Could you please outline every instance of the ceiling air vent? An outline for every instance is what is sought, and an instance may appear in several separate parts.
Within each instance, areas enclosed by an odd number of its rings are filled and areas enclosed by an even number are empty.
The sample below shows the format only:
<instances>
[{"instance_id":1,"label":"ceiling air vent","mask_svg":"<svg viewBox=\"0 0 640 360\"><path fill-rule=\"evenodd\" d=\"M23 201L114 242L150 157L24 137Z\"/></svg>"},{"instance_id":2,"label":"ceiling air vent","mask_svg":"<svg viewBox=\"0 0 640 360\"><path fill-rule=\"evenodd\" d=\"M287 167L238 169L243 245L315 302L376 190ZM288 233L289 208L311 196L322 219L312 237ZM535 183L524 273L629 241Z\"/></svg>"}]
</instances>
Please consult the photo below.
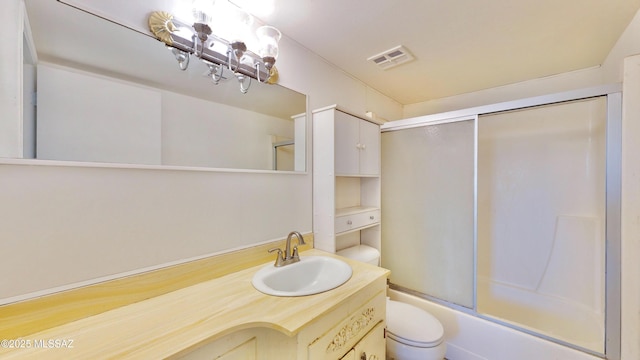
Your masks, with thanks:
<instances>
[{"instance_id":1,"label":"ceiling air vent","mask_svg":"<svg viewBox=\"0 0 640 360\"><path fill-rule=\"evenodd\" d=\"M373 56L369 57L367 60L372 62L384 70L397 66L410 61L414 59L414 58L411 54L405 47L400 45Z\"/></svg>"}]
</instances>

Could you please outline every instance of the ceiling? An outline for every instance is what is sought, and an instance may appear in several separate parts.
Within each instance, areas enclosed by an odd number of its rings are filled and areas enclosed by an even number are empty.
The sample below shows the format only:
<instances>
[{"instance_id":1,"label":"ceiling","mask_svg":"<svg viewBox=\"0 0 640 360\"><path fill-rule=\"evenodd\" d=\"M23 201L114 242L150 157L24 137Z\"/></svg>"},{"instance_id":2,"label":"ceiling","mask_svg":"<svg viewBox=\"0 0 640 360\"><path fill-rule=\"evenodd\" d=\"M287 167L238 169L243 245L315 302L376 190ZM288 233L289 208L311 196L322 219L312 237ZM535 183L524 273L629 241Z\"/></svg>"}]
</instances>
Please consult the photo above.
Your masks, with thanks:
<instances>
[{"instance_id":1,"label":"ceiling","mask_svg":"<svg viewBox=\"0 0 640 360\"><path fill-rule=\"evenodd\" d=\"M284 35L307 48L362 82L404 105L426 101L596 66L601 64L640 7L640 0L493 0L489 1L467 0L274 0L275 11L271 15L261 16L261 20L280 29ZM416 59L385 71L366 59L398 45L403 45ZM110 0L116 10L146 7L149 11L170 8L177 0ZM104 5L106 0L74 0L75 2Z\"/></svg>"},{"instance_id":2,"label":"ceiling","mask_svg":"<svg viewBox=\"0 0 640 360\"><path fill-rule=\"evenodd\" d=\"M606 57L639 8L640 0L487 0L369 0L365 1L343 0L275 0L275 12L264 20L301 44L365 83L402 104L410 104L484 89L551 75L601 65ZM366 59L397 45L404 45L414 56L415 60L387 70L381 70Z\"/></svg>"}]
</instances>

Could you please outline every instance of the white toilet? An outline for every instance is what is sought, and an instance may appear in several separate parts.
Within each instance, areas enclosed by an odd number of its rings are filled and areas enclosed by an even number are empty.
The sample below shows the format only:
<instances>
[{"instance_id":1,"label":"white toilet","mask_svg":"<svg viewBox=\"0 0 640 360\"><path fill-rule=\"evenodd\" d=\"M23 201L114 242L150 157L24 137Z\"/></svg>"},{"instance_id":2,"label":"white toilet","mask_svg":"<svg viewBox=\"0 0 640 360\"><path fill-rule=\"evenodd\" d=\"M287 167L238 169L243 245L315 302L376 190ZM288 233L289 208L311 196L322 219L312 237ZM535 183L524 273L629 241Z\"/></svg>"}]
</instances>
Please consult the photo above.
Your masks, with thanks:
<instances>
[{"instance_id":1,"label":"white toilet","mask_svg":"<svg viewBox=\"0 0 640 360\"><path fill-rule=\"evenodd\" d=\"M442 325L435 317L424 310L412 305L388 299L386 314L386 360L443 360L447 349L444 340L444 330ZM380 254L377 249L364 245L359 245L338 251L337 254L345 257L379 266Z\"/></svg>"}]
</instances>

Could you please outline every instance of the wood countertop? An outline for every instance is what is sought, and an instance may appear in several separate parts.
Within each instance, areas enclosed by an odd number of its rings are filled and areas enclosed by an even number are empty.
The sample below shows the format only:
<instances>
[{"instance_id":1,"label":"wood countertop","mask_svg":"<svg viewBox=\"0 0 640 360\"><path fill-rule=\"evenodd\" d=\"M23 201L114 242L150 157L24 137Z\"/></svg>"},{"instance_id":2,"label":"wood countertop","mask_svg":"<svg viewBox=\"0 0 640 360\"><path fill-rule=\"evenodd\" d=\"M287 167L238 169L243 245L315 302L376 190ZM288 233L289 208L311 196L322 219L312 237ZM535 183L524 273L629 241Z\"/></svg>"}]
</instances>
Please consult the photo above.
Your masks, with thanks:
<instances>
[{"instance_id":1,"label":"wood countertop","mask_svg":"<svg viewBox=\"0 0 640 360\"><path fill-rule=\"evenodd\" d=\"M352 266L353 275L346 283L337 288L323 293L299 297L279 297L266 295L254 289L251 283L254 273L267 264L252 267L165 294L17 339L6 339L14 343L3 343L0 349L0 359L94 359L107 358L130 359L159 359L182 355L203 344L239 330L260 327L276 330L289 336L294 336L308 324L321 317L375 281L388 276L388 270L348 259L341 258ZM319 250L312 249L302 252L300 256L336 256ZM6 348L11 345L15 348Z\"/></svg>"}]
</instances>

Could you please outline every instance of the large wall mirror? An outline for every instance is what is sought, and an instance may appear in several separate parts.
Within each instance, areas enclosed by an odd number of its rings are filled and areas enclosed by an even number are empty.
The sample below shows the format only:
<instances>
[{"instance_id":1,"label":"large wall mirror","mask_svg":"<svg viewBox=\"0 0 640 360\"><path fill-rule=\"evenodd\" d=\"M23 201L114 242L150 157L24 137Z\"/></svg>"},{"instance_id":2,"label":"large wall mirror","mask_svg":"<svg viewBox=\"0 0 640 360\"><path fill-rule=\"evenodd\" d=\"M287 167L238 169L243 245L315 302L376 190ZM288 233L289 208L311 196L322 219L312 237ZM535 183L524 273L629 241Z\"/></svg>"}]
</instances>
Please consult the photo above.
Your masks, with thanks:
<instances>
[{"instance_id":1,"label":"large wall mirror","mask_svg":"<svg viewBox=\"0 0 640 360\"><path fill-rule=\"evenodd\" d=\"M161 42L146 34L56 0L25 0L27 13L38 58L37 73L37 98L35 130L25 132L25 157L53 160L238 169L305 171L305 131L307 100L305 95L279 85L269 85L253 80L247 93L241 93L236 78L223 80L216 86L207 75L207 66L193 57L187 71L180 70L174 57Z\"/></svg>"}]
</instances>

